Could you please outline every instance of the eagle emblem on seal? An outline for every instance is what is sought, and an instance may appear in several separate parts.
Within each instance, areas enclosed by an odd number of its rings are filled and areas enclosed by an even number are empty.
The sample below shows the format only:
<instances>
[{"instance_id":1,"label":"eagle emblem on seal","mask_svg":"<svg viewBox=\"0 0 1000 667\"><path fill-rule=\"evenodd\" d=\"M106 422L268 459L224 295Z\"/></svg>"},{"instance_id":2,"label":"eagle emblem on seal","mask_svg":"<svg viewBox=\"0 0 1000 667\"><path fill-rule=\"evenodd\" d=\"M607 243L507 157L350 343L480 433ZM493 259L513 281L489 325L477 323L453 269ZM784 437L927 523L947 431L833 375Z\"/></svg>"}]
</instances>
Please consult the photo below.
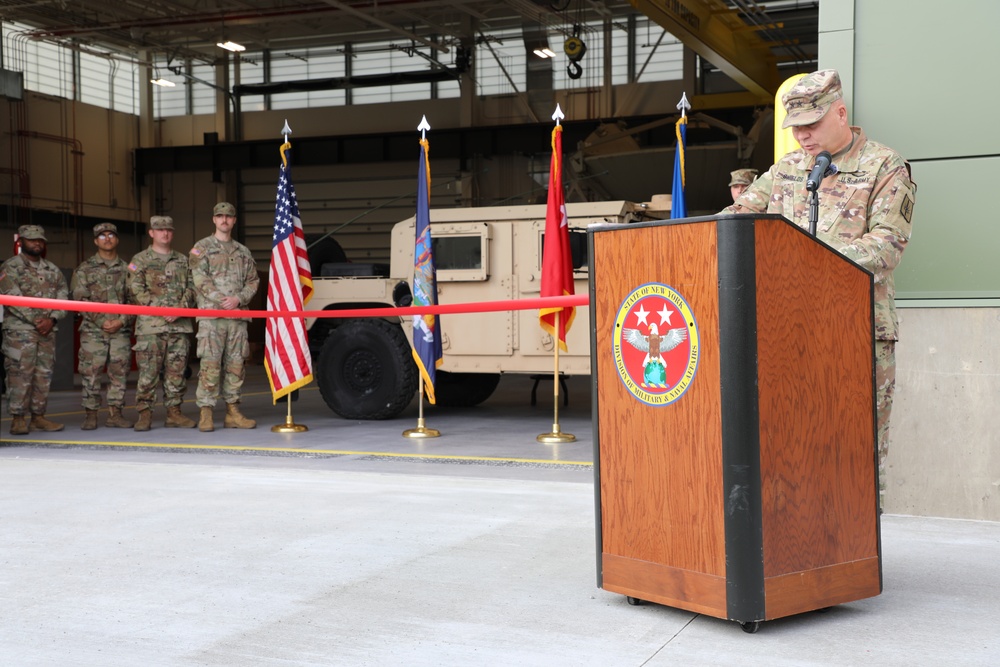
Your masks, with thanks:
<instances>
[{"instance_id":1,"label":"eagle emblem on seal","mask_svg":"<svg viewBox=\"0 0 1000 667\"><path fill-rule=\"evenodd\" d=\"M655 323L650 323L649 328L649 335L643 335L638 329L630 328L623 328L623 338L630 345L638 350L646 353L642 363L643 377L642 387L659 388L667 388L666 375L666 363L661 353L669 352L687 339L687 329L684 327L669 329L661 336Z\"/></svg>"}]
</instances>

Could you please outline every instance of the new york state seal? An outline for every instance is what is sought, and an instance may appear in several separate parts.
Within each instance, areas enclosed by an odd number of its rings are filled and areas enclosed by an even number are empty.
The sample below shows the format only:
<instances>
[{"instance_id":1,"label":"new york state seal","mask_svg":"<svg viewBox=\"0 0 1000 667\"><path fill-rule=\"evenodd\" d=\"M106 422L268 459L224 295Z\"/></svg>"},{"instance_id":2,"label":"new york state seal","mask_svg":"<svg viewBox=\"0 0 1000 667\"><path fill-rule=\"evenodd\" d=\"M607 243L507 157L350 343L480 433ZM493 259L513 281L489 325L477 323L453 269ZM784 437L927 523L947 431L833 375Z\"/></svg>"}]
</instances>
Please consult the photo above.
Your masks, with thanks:
<instances>
[{"instance_id":1,"label":"new york state seal","mask_svg":"<svg viewBox=\"0 0 1000 667\"><path fill-rule=\"evenodd\" d=\"M616 316L613 346L616 367L620 378L628 390L637 400L652 406L663 406L671 404L682 396L693 381L697 370L700 348L696 321L689 306L683 297L668 285L657 283L647 283L636 288L623 301Z\"/></svg>"}]
</instances>

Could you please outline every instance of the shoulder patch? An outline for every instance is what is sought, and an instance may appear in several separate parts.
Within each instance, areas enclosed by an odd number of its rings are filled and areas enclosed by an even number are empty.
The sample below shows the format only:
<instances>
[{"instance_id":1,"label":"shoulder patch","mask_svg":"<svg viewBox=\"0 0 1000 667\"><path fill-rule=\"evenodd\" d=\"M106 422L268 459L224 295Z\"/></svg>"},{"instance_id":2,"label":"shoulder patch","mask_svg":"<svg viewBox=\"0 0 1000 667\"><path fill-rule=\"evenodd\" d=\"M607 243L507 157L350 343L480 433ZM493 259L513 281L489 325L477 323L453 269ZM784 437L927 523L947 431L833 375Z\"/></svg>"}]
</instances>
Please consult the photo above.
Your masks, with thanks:
<instances>
[{"instance_id":1,"label":"shoulder patch","mask_svg":"<svg viewBox=\"0 0 1000 667\"><path fill-rule=\"evenodd\" d=\"M128 265L128 269L133 272L137 271L138 267L134 262Z\"/></svg>"},{"instance_id":2,"label":"shoulder patch","mask_svg":"<svg viewBox=\"0 0 1000 667\"><path fill-rule=\"evenodd\" d=\"M913 210L913 199L907 194L905 194L900 207L901 214L908 223L910 224Z\"/></svg>"},{"instance_id":3,"label":"shoulder patch","mask_svg":"<svg viewBox=\"0 0 1000 667\"><path fill-rule=\"evenodd\" d=\"M196 246L195 245L189 253L196 256L200 256L202 253L201 249Z\"/></svg>"}]
</instances>

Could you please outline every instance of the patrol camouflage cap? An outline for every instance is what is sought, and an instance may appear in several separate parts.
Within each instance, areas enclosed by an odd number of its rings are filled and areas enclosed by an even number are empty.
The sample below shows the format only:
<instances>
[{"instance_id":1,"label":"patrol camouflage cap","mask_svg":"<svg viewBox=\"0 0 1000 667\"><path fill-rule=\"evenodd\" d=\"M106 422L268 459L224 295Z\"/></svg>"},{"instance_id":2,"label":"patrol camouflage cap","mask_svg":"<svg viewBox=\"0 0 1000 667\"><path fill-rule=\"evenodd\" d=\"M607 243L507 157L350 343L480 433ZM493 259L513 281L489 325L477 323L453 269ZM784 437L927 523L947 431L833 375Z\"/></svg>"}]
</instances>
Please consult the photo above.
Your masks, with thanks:
<instances>
[{"instance_id":1,"label":"patrol camouflage cap","mask_svg":"<svg viewBox=\"0 0 1000 667\"><path fill-rule=\"evenodd\" d=\"M152 216L150 219L150 229L157 229L174 230L174 227L172 217L168 216Z\"/></svg>"},{"instance_id":2,"label":"patrol camouflage cap","mask_svg":"<svg viewBox=\"0 0 1000 667\"><path fill-rule=\"evenodd\" d=\"M217 215L221 215L236 216L236 210L234 206L230 203L226 202L220 202L215 205L213 212L213 216Z\"/></svg>"},{"instance_id":3,"label":"patrol camouflage cap","mask_svg":"<svg viewBox=\"0 0 1000 667\"><path fill-rule=\"evenodd\" d=\"M728 187L732 187L738 185L750 185L756 178L759 170L752 168L745 168L743 169L738 169L731 172L731 180Z\"/></svg>"},{"instance_id":4,"label":"patrol camouflage cap","mask_svg":"<svg viewBox=\"0 0 1000 667\"><path fill-rule=\"evenodd\" d=\"M43 227L36 225L24 225L19 227L18 232L19 239L32 240L42 240L47 242Z\"/></svg>"},{"instance_id":5,"label":"patrol camouflage cap","mask_svg":"<svg viewBox=\"0 0 1000 667\"><path fill-rule=\"evenodd\" d=\"M843 97L841 82L838 71L831 69L811 73L802 78L782 96L782 102L787 114L782 124L782 129L794 126L809 125L818 121L824 117L835 101Z\"/></svg>"},{"instance_id":6,"label":"patrol camouflage cap","mask_svg":"<svg viewBox=\"0 0 1000 667\"><path fill-rule=\"evenodd\" d=\"M117 229L116 225L110 222L104 222L100 223L93 228L93 233L95 238L104 233L109 232L113 233L117 235Z\"/></svg>"}]
</instances>

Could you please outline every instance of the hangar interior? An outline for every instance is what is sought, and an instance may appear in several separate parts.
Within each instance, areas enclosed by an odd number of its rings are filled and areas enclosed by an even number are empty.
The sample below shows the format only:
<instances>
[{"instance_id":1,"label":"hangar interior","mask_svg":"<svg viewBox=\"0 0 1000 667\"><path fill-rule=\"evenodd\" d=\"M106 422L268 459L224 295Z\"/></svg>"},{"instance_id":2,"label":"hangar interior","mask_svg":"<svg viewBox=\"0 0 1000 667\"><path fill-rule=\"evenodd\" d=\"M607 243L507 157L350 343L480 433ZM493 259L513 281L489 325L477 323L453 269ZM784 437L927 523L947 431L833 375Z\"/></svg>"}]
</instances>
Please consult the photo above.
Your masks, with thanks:
<instances>
[{"instance_id":1,"label":"hangar interior","mask_svg":"<svg viewBox=\"0 0 1000 667\"><path fill-rule=\"evenodd\" d=\"M567 201L647 200L670 190L678 102L684 93L692 104L687 157L687 202L691 213L716 211L727 203L728 171L743 166L767 167L771 161L773 95L781 80L816 67L818 2L799 0L647 0L599 2L592 0L517 0L501 3L478 0L406 0L391 2L312 0L170 0L70 3L55 1L0 4L3 33L3 91L0 108L9 128L0 151L0 224L12 230L30 220L57 229L50 253L69 267L89 253L89 239L74 232L108 218L134 234L122 240L124 253L142 248L148 216L163 213L175 218L177 247L193 243L209 229L211 205L221 199L235 202L240 215L239 233L266 270L273 217L273 193L285 120L292 130L293 166L304 227L312 234L334 233L350 260L387 260L391 225L413 214L418 122L425 115L431 126L432 208L544 202L550 152L549 135L556 103L564 110ZM244 51L222 48L228 41Z\"/></svg>"},{"instance_id":2,"label":"hangar interior","mask_svg":"<svg viewBox=\"0 0 1000 667\"><path fill-rule=\"evenodd\" d=\"M240 234L266 270L282 126L289 121L295 179L307 233L333 233L352 261L385 261L390 227L413 214L419 121L425 115L431 125L432 208L544 201L552 112L557 102L564 111L567 201L650 198L668 191L672 178L675 108L683 93L691 102L687 197L690 214L717 211L726 203L728 170L743 166L767 167L771 162L773 93L793 73L831 67L839 69L852 122L908 159L918 188L913 237L895 274L901 323L889 466L889 512L1000 521L1000 418L995 406L1000 387L1000 354L995 343L1000 319L1000 277L995 256L1000 236L990 214L1000 170L1000 134L990 131L1000 95L978 64L1000 60L1000 45L991 32L1000 19L1000 4L989 0L953 0L948 10L970 21L942 22L940 8L898 0L630 0L511 0L501 3L472 0L93 0L2 0L0 15L0 234L29 222L47 226L50 259L68 269L91 252L89 229L98 220L114 220L124 232L120 253L128 257L145 245L145 220L160 212L176 218L175 247L186 248L211 231L211 205L224 198L238 205ZM247 47L237 54L219 47L228 40ZM941 53L963 53L962 65ZM556 57L536 57L546 45Z\"/></svg>"}]
</instances>

